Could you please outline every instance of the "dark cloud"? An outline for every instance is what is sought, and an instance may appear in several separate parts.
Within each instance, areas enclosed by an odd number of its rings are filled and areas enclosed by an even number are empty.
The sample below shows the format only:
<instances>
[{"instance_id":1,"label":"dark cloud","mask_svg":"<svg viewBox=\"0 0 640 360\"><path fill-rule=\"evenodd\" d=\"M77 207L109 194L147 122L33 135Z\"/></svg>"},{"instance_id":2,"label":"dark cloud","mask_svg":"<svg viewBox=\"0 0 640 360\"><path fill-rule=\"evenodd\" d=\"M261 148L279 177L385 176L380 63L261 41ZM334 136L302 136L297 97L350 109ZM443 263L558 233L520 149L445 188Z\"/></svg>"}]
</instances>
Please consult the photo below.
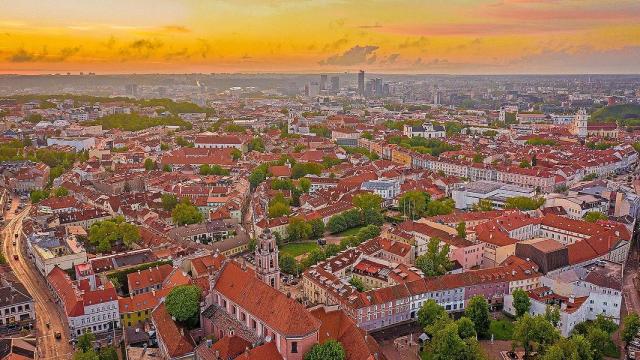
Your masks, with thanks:
<instances>
[{"instance_id":1,"label":"dark cloud","mask_svg":"<svg viewBox=\"0 0 640 360\"><path fill-rule=\"evenodd\" d=\"M390 65L395 63L398 58L399 58L400 54L396 53L394 53L383 59L380 63L381 64L386 65Z\"/></svg>"},{"instance_id":2,"label":"dark cloud","mask_svg":"<svg viewBox=\"0 0 640 360\"><path fill-rule=\"evenodd\" d=\"M69 57L73 56L79 52L81 48L80 46L75 46L77 47L66 47L62 49L61 50L59 54L52 59L52 61L64 61L68 59Z\"/></svg>"},{"instance_id":3,"label":"dark cloud","mask_svg":"<svg viewBox=\"0 0 640 360\"><path fill-rule=\"evenodd\" d=\"M368 45L364 46L356 45L348 50L341 54L334 55L326 59L319 62L320 65L331 65L350 66L365 63L370 59L370 55L375 56L375 51L380 47L372 45Z\"/></svg>"},{"instance_id":4,"label":"dark cloud","mask_svg":"<svg viewBox=\"0 0 640 360\"><path fill-rule=\"evenodd\" d=\"M197 51L202 58L207 58L208 55L211 49L211 47L208 41L204 39L200 38L197 39L198 43L198 49Z\"/></svg>"},{"instance_id":5,"label":"dark cloud","mask_svg":"<svg viewBox=\"0 0 640 360\"><path fill-rule=\"evenodd\" d=\"M131 49L143 51L144 50L155 50L163 46L162 42L158 40L144 39L140 39L133 41L129 46Z\"/></svg>"},{"instance_id":6,"label":"dark cloud","mask_svg":"<svg viewBox=\"0 0 640 360\"><path fill-rule=\"evenodd\" d=\"M189 54L189 52L187 48L183 48L183 49L176 51L167 53L164 58L166 60L183 59L187 59L191 58L191 54Z\"/></svg>"},{"instance_id":7,"label":"dark cloud","mask_svg":"<svg viewBox=\"0 0 640 360\"><path fill-rule=\"evenodd\" d=\"M46 58L47 54L47 50L45 46L41 52L35 52L27 51L26 49L22 48L17 49L16 51L9 56L8 61L16 63L33 62L41 61Z\"/></svg>"}]
</instances>

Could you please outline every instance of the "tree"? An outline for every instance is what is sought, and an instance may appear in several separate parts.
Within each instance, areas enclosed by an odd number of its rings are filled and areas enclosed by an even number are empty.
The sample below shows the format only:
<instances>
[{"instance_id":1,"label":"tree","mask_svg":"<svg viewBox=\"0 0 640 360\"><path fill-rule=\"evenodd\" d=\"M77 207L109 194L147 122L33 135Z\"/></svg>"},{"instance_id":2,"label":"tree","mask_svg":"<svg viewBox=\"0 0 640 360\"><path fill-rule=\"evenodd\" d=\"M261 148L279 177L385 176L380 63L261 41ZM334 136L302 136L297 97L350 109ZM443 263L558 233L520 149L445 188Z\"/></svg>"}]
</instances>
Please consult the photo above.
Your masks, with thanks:
<instances>
[{"instance_id":1,"label":"tree","mask_svg":"<svg viewBox=\"0 0 640 360\"><path fill-rule=\"evenodd\" d=\"M170 211L174 209L178 203L178 199L177 198L174 194L168 193L163 193L161 197L161 201L163 209L167 211Z\"/></svg>"},{"instance_id":2,"label":"tree","mask_svg":"<svg viewBox=\"0 0 640 360\"><path fill-rule=\"evenodd\" d=\"M345 360L346 354L341 344L335 340L329 340L321 344L317 344L313 345L309 352L304 355L304 360Z\"/></svg>"},{"instance_id":3,"label":"tree","mask_svg":"<svg viewBox=\"0 0 640 360\"><path fill-rule=\"evenodd\" d=\"M61 197L68 196L69 194L69 190L63 187L59 187L57 188L52 189L52 192L53 196L57 197Z\"/></svg>"},{"instance_id":4,"label":"tree","mask_svg":"<svg viewBox=\"0 0 640 360\"><path fill-rule=\"evenodd\" d=\"M362 211L362 213L363 223L367 225L376 225L381 226L384 222L384 217L380 210L371 209L367 209Z\"/></svg>"},{"instance_id":5,"label":"tree","mask_svg":"<svg viewBox=\"0 0 640 360\"><path fill-rule=\"evenodd\" d=\"M271 204L270 204L268 208L268 214L269 218L277 218L285 215L289 215L291 212L290 206L286 203L282 202L275 202Z\"/></svg>"},{"instance_id":6,"label":"tree","mask_svg":"<svg viewBox=\"0 0 640 360\"><path fill-rule=\"evenodd\" d=\"M585 337L587 341L591 344L593 352L593 360L602 360L604 357L604 351L608 346L610 342L610 334L604 330L595 326L590 326Z\"/></svg>"},{"instance_id":7,"label":"tree","mask_svg":"<svg viewBox=\"0 0 640 360\"><path fill-rule=\"evenodd\" d=\"M155 169L156 167L156 163L150 158L146 158L144 162L144 167L146 171L150 171Z\"/></svg>"},{"instance_id":8,"label":"tree","mask_svg":"<svg viewBox=\"0 0 640 360\"><path fill-rule=\"evenodd\" d=\"M529 311L531 304L530 298L526 292L519 288L514 290L512 294L513 300L513 305L515 309L517 317L521 317Z\"/></svg>"},{"instance_id":9,"label":"tree","mask_svg":"<svg viewBox=\"0 0 640 360\"><path fill-rule=\"evenodd\" d=\"M443 199L431 201L427 204L426 213L427 216L447 215L452 213L455 208L455 202L450 198Z\"/></svg>"},{"instance_id":10,"label":"tree","mask_svg":"<svg viewBox=\"0 0 640 360\"><path fill-rule=\"evenodd\" d=\"M362 210L362 211L369 210L381 210L382 199L379 195L372 193L362 193L354 196L352 201L353 205Z\"/></svg>"},{"instance_id":11,"label":"tree","mask_svg":"<svg viewBox=\"0 0 640 360\"><path fill-rule=\"evenodd\" d=\"M628 346L631 341L633 340L640 330L640 316L636 313L632 313L628 315L623 319L623 325L621 333L622 338L626 345Z\"/></svg>"},{"instance_id":12,"label":"tree","mask_svg":"<svg viewBox=\"0 0 640 360\"><path fill-rule=\"evenodd\" d=\"M536 351L540 354L544 354L545 347L552 345L560 336L558 330L548 321L542 316L530 316L529 314L525 314L515 322L513 334L514 343L518 344L524 348L526 359L532 351Z\"/></svg>"},{"instance_id":13,"label":"tree","mask_svg":"<svg viewBox=\"0 0 640 360\"><path fill-rule=\"evenodd\" d=\"M197 324L200 308L200 302L202 294L200 287L193 285L182 285L173 288L166 297L165 304L168 313L179 322L192 326Z\"/></svg>"},{"instance_id":14,"label":"tree","mask_svg":"<svg viewBox=\"0 0 640 360\"><path fill-rule=\"evenodd\" d=\"M556 328L559 323L561 318L560 310L558 306L552 305L548 305L545 309L545 313L544 315L545 319L552 323Z\"/></svg>"},{"instance_id":15,"label":"tree","mask_svg":"<svg viewBox=\"0 0 640 360\"><path fill-rule=\"evenodd\" d=\"M285 273L289 274L294 275L297 273L297 263L295 259L292 255L288 254L284 253L286 254L282 254L279 258L279 266L281 270Z\"/></svg>"},{"instance_id":16,"label":"tree","mask_svg":"<svg viewBox=\"0 0 640 360\"><path fill-rule=\"evenodd\" d=\"M593 322L593 326L597 327L597 328L601 329L607 333L610 334L614 333L617 329L618 327L619 326L608 317L602 314L598 314Z\"/></svg>"},{"instance_id":17,"label":"tree","mask_svg":"<svg viewBox=\"0 0 640 360\"><path fill-rule=\"evenodd\" d=\"M305 240L309 238L312 233L313 229L311 224L307 223L303 218L299 217L292 217L289 221L287 228L287 232L289 241L293 242Z\"/></svg>"},{"instance_id":18,"label":"tree","mask_svg":"<svg viewBox=\"0 0 640 360\"><path fill-rule=\"evenodd\" d=\"M311 181L309 179L305 178L301 178L299 181L299 185L301 189L304 193L308 193L310 189L311 185Z\"/></svg>"},{"instance_id":19,"label":"tree","mask_svg":"<svg viewBox=\"0 0 640 360\"><path fill-rule=\"evenodd\" d=\"M30 193L30 199L32 203L39 203L39 202L48 198L50 194L48 190L44 189L43 190L37 189L36 190L32 190Z\"/></svg>"},{"instance_id":20,"label":"tree","mask_svg":"<svg viewBox=\"0 0 640 360\"><path fill-rule=\"evenodd\" d=\"M535 210L542 206L545 202L545 198L531 198L523 196L517 196L515 197L511 197L506 199L505 204L505 209L518 209L524 211Z\"/></svg>"},{"instance_id":21,"label":"tree","mask_svg":"<svg viewBox=\"0 0 640 360\"><path fill-rule=\"evenodd\" d=\"M171 165L167 164L163 165L163 169L162 167L163 172L171 172L172 170L172 169Z\"/></svg>"},{"instance_id":22,"label":"tree","mask_svg":"<svg viewBox=\"0 0 640 360\"><path fill-rule=\"evenodd\" d=\"M600 212L596 211L589 211L584 215L583 219L588 222L594 223L600 220L606 220L608 219L606 215Z\"/></svg>"},{"instance_id":23,"label":"tree","mask_svg":"<svg viewBox=\"0 0 640 360\"><path fill-rule=\"evenodd\" d=\"M112 246L117 243L121 243L130 248L141 239L138 227L133 224L127 223L123 217L120 216L113 219L96 222L90 226L89 230L88 239L89 243L95 246L99 252L105 253L111 251Z\"/></svg>"},{"instance_id":24,"label":"tree","mask_svg":"<svg viewBox=\"0 0 640 360\"><path fill-rule=\"evenodd\" d=\"M433 299L429 299L421 306L417 313L417 321L421 328L426 330L427 328L436 323L437 320L443 317L448 317L448 315L444 308L440 305Z\"/></svg>"},{"instance_id":25,"label":"tree","mask_svg":"<svg viewBox=\"0 0 640 360\"><path fill-rule=\"evenodd\" d=\"M327 257L332 257L338 254L338 253L341 249L339 245L335 244L328 244L324 247L324 251Z\"/></svg>"},{"instance_id":26,"label":"tree","mask_svg":"<svg viewBox=\"0 0 640 360\"><path fill-rule=\"evenodd\" d=\"M542 360L593 360L591 344L581 335L574 335L569 338L562 338L553 345L549 347L542 358Z\"/></svg>"},{"instance_id":27,"label":"tree","mask_svg":"<svg viewBox=\"0 0 640 360\"><path fill-rule=\"evenodd\" d=\"M196 206L191 204L188 198L183 198L175 207L172 212L172 218L175 224L180 226L199 223L203 221L203 216Z\"/></svg>"},{"instance_id":28,"label":"tree","mask_svg":"<svg viewBox=\"0 0 640 360\"><path fill-rule=\"evenodd\" d=\"M423 272L425 276L437 276L445 274L446 272L450 270L452 264L448 257L450 249L449 244L445 244L440 249L440 240L434 236L429 241L426 253L419 256L416 260L416 266Z\"/></svg>"},{"instance_id":29,"label":"tree","mask_svg":"<svg viewBox=\"0 0 640 360\"><path fill-rule=\"evenodd\" d=\"M352 277L349 281L350 284L355 287L357 291L362 292L366 289L364 284L362 280L358 278L354 277Z\"/></svg>"},{"instance_id":30,"label":"tree","mask_svg":"<svg viewBox=\"0 0 640 360\"><path fill-rule=\"evenodd\" d=\"M484 199L480 199L479 201L472 206L471 210L474 211L490 211L493 209L493 205L491 201L492 200Z\"/></svg>"},{"instance_id":31,"label":"tree","mask_svg":"<svg viewBox=\"0 0 640 360\"><path fill-rule=\"evenodd\" d=\"M248 146L248 150L250 151L265 152L265 146L263 141L262 138L258 137L254 137L251 141Z\"/></svg>"},{"instance_id":32,"label":"tree","mask_svg":"<svg viewBox=\"0 0 640 360\"><path fill-rule=\"evenodd\" d=\"M98 355L99 360L118 360L118 355L116 350L113 346L109 346L101 349Z\"/></svg>"},{"instance_id":33,"label":"tree","mask_svg":"<svg viewBox=\"0 0 640 360\"><path fill-rule=\"evenodd\" d=\"M476 333L481 337L485 337L488 335L490 322L489 306L485 298L479 295L477 295L472 297L469 301L466 309L465 310L465 316L469 318L473 322Z\"/></svg>"},{"instance_id":34,"label":"tree","mask_svg":"<svg viewBox=\"0 0 640 360\"><path fill-rule=\"evenodd\" d=\"M320 175L323 168L321 164L308 162L306 163L297 163L293 165L292 169L292 173L291 177L294 179L297 179L309 174Z\"/></svg>"},{"instance_id":35,"label":"tree","mask_svg":"<svg viewBox=\"0 0 640 360\"><path fill-rule=\"evenodd\" d=\"M522 160L519 165L520 168L531 168L531 165L529 161L527 160Z\"/></svg>"},{"instance_id":36,"label":"tree","mask_svg":"<svg viewBox=\"0 0 640 360\"><path fill-rule=\"evenodd\" d=\"M235 161L239 160L242 156L242 152L239 150L235 148L231 150L231 155L233 160Z\"/></svg>"},{"instance_id":37,"label":"tree","mask_svg":"<svg viewBox=\"0 0 640 360\"><path fill-rule=\"evenodd\" d=\"M470 318L464 316L456 321L458 328L458 334L462 339L471 338L475 338L477 334L474 323Z\"/></svg>"},{"instance_id":38,"label":"tree","mask_svg":"<svg viewBox=\"0 0 640 360\"><path fill-rule=\"evenodd\" d=\"M314 219L308 222L311 226L311 232L310 237L314 239L316 239L320 238L324 235L325 227L324 222L320 219Z\"/></svg>"},{"instance_id":39,"label":"tree","mask_svg":"<svg viewBox=\"0 0 640 360\"><path fill-rule=\"evenodd\" d=\"M398 207L400 211L411 219L415 219L416 218L424 215L426 209L430 199L430 196L424 192L415 190L416 191L408 191L401 195L399 199Z\"/></svg>"},{"instance_id":40,"label":"tree","mask_svg":"<svg viewBox=\"0 0 640 360\"><path fill-rule=\"evenodd\" d=\"M95 340L95 335L91 332L89 331L79 336L77 340L77 348L83 352L86 352L93 349L93 343Z\"/></svg>"},{"instance_id":41,"label":"tree","mask_svg":"<svg viewBox=\"0 0 640 360\"><path fill-rule=\"evenodd\" d=\"M462 238L465 239L466 237L466 223L464 222L459 222L456 227L457 235Z\"/></svg>"},{"instance_id":42,"label":"tree","mask_svg":"<svg viewBox=\"0 0 640 360\"><path fill-rule=\"evenodd\" d=\"M474 338L470 338L462 339L459 335L458 323L450 322L445 324L433 335L430 346L431 359L436 360L459 360L457 359L470 360L483 359L483 355L478 343Z\"/></svg>"}]
</instances>

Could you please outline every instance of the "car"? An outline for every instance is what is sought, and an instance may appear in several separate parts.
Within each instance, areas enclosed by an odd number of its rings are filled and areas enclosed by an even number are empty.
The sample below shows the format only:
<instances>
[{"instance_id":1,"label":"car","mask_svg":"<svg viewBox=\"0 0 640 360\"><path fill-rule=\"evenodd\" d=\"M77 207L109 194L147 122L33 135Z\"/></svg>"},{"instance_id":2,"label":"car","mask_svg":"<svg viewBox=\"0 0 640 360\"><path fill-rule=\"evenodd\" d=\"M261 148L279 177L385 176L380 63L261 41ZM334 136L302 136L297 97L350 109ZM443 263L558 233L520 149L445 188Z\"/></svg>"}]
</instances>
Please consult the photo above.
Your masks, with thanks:
<instances>
[{"instance_id":1,"label":"car","mask_svg":"<svg viewBox=\"0 0 640 360\"><path fill-rule=\"evenodd\" d=\"M19 260L19 256L16 254L14 254L13 257L14 260L17 261Z\"/></svg>"},{"instance_id":2,"label":"car","mask_svg":"<svg viewBox=\"0 0 640 360\"><path fill-rule=\"evenodd\" d=\"M63 335L59 332L55 332L54 336L56 340L60 340L62 336Z\"/></svg>"},{"instance_id":3,"label":"car","mask_svg":"<svg viewBox=\"0 0 640 360\"><path fill-rule=\"evenodd\" d=\"M19 236L19 234L17 233L16 234L15 232L14 237L16 240Z\"/></svg>"},{"instance_id":4,"label":"car","mask_svg":"<svg viewBox=\"0 0 640 360\"><path fill-rule=\"evenodd\" d=\"M13 246L16 246L16 241L13 241Z\"/></svg>"}]
</instances>

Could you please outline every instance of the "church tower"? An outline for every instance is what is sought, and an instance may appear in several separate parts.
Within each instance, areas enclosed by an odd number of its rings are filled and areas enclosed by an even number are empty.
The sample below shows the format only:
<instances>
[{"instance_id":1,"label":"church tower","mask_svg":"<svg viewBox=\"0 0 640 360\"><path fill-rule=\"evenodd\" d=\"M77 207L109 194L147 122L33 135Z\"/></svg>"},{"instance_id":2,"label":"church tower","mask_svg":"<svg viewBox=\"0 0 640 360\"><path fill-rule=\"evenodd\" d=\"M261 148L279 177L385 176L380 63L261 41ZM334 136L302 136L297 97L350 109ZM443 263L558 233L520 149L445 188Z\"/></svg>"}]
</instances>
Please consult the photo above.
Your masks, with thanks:
<instances>
[{"instance_id":1,"label":"church tower","mask_svg":"<svg viewBox=\"0 0 640 360\"><path fill-rule=\"evenodd\" d=\"M587 137L588 133L588 129L587 127L589 116L584 108L581 108L574 117L573 123L571 129L571 133L579 137L583 138Z\"/></svg>"},{"instance_id":2,"label":"church tower","mask_svg":"<svg viewBox=\"0 0 640 360\"><path fill-rule=\"evenodd\" d=\"M277 289L279 289L280 283L280 271L278 261L278 249L275 237L271 233L269 229L265 229L265 231L259 236L255 251L256 275L260 280Z\"/></svg>"}]
</instances>

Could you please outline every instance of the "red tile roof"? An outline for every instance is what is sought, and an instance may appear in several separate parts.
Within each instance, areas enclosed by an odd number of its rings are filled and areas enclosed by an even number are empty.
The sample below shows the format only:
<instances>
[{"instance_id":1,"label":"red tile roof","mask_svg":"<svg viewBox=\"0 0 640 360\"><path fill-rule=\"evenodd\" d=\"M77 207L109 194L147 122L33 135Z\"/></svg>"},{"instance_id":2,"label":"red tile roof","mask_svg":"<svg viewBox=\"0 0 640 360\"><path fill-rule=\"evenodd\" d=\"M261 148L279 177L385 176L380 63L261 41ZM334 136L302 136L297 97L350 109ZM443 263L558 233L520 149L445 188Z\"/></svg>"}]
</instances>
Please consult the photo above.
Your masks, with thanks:
<instances>
[{"instance_id":1,"label":"red tile roof","mask_svg":"<svg viewBox=\"0 0 640 360\"><path fill-rule=\"evenodd\" d=\"M186 355L193 352L194 348L193 344L183 335L183 330L178 327L166 309L165 304L161 303L152 313L152 319L156 329L159 338L165 346L169 357L178 357Z\"/></svg>"}]
</instances>

